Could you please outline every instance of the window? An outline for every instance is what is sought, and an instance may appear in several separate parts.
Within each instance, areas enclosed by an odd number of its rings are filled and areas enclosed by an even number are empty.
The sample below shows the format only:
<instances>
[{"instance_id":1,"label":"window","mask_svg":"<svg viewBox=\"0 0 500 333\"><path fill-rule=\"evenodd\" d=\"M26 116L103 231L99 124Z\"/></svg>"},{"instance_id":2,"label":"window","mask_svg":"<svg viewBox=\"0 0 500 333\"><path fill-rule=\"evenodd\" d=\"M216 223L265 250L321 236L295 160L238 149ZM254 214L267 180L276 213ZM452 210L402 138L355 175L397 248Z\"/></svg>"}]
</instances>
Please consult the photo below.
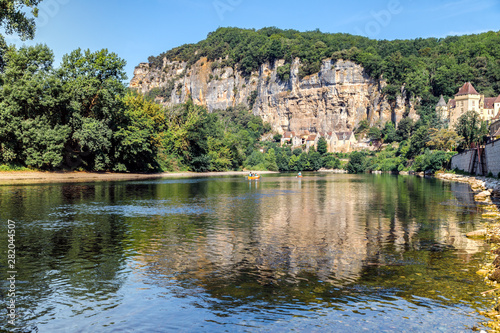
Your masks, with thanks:
<instances>
[{"instance_id":1,"label":"window","mask_svg":"<svg viewBox=\"0 0 500 333\"><path fill-rule=\"evenodd\" d=\"M475 106L475 101L472 101L472 105Z\"/></svg>"}]
</instances>

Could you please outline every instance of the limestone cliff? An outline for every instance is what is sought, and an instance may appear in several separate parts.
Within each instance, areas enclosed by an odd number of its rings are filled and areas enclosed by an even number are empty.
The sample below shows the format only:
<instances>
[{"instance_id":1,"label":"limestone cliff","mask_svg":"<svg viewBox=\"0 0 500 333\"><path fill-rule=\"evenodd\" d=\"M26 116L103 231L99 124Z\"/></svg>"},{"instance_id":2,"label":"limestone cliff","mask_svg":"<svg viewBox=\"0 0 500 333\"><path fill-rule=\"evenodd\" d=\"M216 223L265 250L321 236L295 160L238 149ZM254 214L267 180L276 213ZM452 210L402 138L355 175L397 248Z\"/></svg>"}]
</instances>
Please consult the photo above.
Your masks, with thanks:
<instances>
[{"instance_id":1,"label":"limestone cliff","mask_svg":"<svg viewBox=\"0 0 500 333\"><path fill-rule=\"evenodd\" d=\"M271 124L274 130L280 133L287 130L296 131L307 129L313 132L350 130L354 129L361 120L368 119L372 125L378 121L384 123L389 120L397 122L405 115L415 116L414 105L405 98L405 91L403 86L401 96L390 104L382 92L385 81L371 79L361 66L350 61L324 59L319 73L299 79L300 58L295 59L290 67L289 79L283 83L278 76L278 68L284 65L284 60L277 61L273 64L263 64L258 71L246 76L230 67L221 67L221 61L210 62L204 57L190 67L186 62L171 61L164 58L162 68L153 68L149 63L142 63L136 67L130 87L146 93L155 88L162 91L157 101L168 106L185 102L190 94L196 104L206 106L208 110L223 109L240 104L248 105L254 96L253 113Z\"/></svg>"}]
</instances>

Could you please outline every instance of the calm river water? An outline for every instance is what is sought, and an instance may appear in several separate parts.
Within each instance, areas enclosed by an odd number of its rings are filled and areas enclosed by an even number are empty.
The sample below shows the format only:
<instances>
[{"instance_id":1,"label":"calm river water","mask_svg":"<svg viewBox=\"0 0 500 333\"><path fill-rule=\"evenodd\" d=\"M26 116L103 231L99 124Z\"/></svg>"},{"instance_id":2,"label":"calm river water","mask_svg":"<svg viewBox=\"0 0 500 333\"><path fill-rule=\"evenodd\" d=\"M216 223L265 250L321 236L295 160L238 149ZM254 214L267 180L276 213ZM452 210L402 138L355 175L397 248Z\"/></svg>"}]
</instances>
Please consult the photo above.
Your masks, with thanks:
<instances>
[{"instance_id":1,"label":"calm river water","mask_svg":"<svg viewBox=\"0 0 500 333\"><path fill-rule=\"evenodd\" d=\"M14 323L19 331L36 332L269 332L282 331L333 332L467 332L484 319L475 310L490 308L490 300L479 295L485 288L475 273L484 255L483 243L464 238L464 233L478 228L480 219L468 185L405 176L308 174L300 180L289 174L265 175L260 181L249 182L241 176L106 183L0 186L1 247L4 254L1 264L4 287L7 276L7 219L16 221L16 309L21 317ZM0 329L13 330L4 314L7 300L6 288L2 288L3 316Z\"/></svg>"}]
</instances>

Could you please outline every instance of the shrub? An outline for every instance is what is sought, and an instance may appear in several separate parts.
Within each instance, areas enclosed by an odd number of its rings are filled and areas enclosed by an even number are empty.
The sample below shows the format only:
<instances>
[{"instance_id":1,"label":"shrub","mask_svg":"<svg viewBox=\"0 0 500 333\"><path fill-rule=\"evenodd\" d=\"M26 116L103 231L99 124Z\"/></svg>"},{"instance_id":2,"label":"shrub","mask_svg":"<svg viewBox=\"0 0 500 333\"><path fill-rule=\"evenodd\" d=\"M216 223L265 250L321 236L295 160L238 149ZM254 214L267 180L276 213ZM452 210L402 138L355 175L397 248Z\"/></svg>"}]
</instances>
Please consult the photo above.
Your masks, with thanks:
<instances>
[{"instance_id":1,"label":"shrub","mask_svg":"<svg viewBox=\"0 0 500 333\"><path fill-rule=\"evenodd\" d=\"M423 155L420 155L415 158L415 161L412 167L416 172L426 171L434 173L435 172L443 169L448 165L452 155L447 153L443 151L431 151L427 149Z\"/></svg>"},{"instance_id":2,"label":"shrub","mask_svg":"<svg viewBox=\"0 0 500 333\"><path fill-rule=\"evenodd\" d=\"M350 157L350 159L347 165L347 171L350 173L362 173L365 171L366 167L366 158L364 154L360 152L353 152Z\"/></svg>"},{"instance_id":3,"label":"shrub","mask_svg":"<svg viewBox=\"0 0 500 333\"><path fill-rule=\"evenodd\" d=\"M287 82L290 78L290 71L291 67L290 64L286 64L277 68L277 74L281 82Z\"/></svg>"}]
</instances>

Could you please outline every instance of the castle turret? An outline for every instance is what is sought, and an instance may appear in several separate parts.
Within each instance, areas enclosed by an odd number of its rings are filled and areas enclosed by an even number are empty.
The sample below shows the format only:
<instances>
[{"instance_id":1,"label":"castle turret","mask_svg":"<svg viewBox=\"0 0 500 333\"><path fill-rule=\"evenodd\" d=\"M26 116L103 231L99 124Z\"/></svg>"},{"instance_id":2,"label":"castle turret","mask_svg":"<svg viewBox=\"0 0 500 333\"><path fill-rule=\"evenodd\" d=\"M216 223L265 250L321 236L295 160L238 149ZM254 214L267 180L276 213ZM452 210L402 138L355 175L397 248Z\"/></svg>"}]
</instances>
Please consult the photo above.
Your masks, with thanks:
<instances>
[{"instance_id":1,"label":"castle turret","mask_svg":"<svg viewBox=\"0 0 500 333\"><path fill-rule=\"evenodd\" d=\"M443 95L441 95L438 103L436 106L436 113L438 117L442 122L447 123L449 122L449 112L447 104L444 99Z\"/></svg>"}]
</instances>

